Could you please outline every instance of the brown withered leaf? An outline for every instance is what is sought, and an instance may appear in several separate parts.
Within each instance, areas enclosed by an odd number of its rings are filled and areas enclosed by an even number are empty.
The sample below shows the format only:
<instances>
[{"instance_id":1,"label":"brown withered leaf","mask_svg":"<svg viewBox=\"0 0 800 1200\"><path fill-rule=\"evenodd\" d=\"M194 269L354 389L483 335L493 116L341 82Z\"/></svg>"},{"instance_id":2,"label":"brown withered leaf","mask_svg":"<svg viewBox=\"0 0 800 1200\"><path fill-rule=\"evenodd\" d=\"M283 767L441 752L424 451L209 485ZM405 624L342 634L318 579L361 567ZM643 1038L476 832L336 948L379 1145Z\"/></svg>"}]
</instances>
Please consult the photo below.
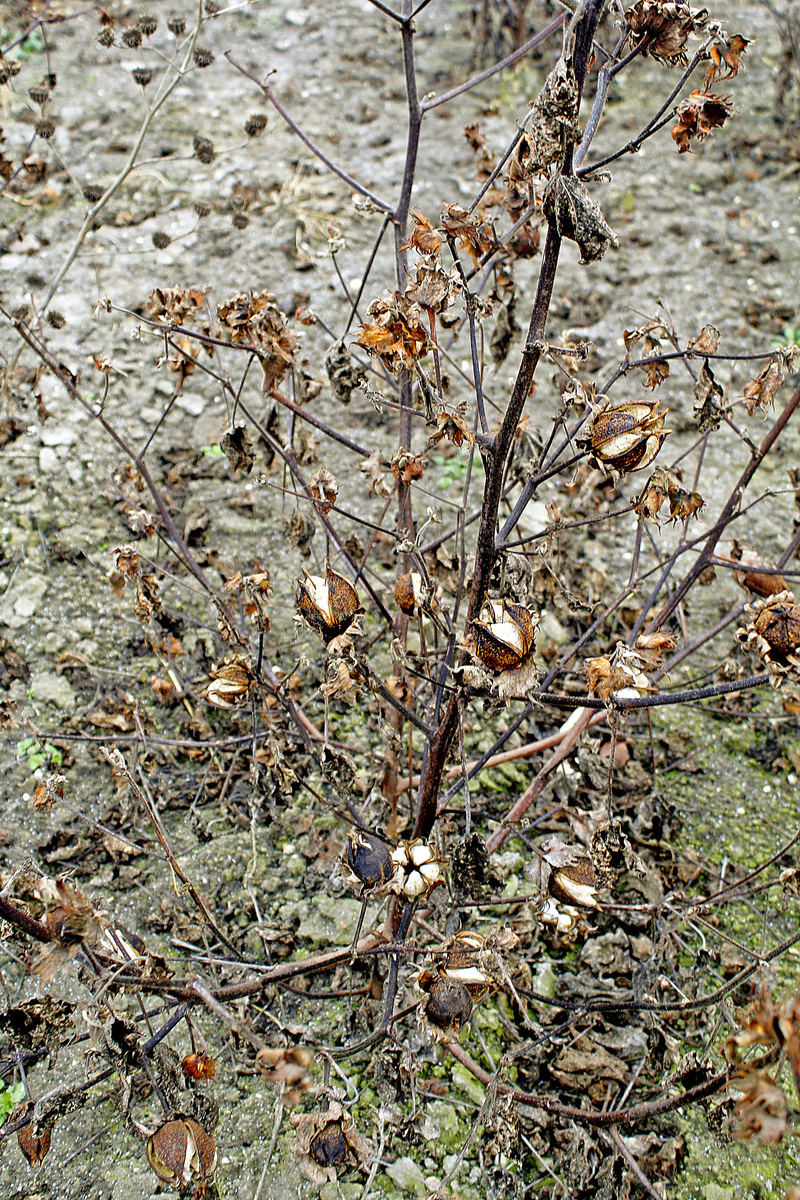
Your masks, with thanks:
<instances>
[{"instance_id":1,"label":"brown withered leaf","mask_svg":"<svg viewBox=\"0 0 800 1200\"><path fill-rule=\"evenodd\" d=\"M697 337L690 340L687 347L687 351L699 356L704 355L713 354L717 352L720 336L719 330L709 324L705 324Z\"/></svg>"},{"instance_id":2,"label":"brown withered leaf","mask_svg":"<svg viewBox=\"0 0 800 1200\"><path fill-rule=\"evenodd\" d=\"M369 493L386 499L391 493L392 489L387 481L386 475L382 464L382 457L379 449L375 448L362 462L359 469L365 476L369 483Z\"/></svg>"},{"instance_id":3,"label":"brown withered leaf","mask_svg":"<svg viewBox=\"0 0 800 1200\"><path fill-rule=\"evenodd\" d=\"M45 772L40 779L33 796L33 806L37 809L49 810L60 800L64 798L66 783L66 777L56 772Z\"/></svg>"},{"instance_id":4,"label":"brown withered leaf","mask_svg":"<svg viewBox=\"0 0 800 1200\"><path fill-rule=\"evenodd\" d=\"M363 368L354 362L349 349L343 339L333 343L325 356L325 365L328 376L335 398L345 405L350 403L353 390L359 387L365 377Z\"/></svg>"},{"instance_id":5,"label":"brown withered leaf","mask_svg":"<svg viewBox=\"0 0 800 1200\"><path fill-rule=\"evenodd\" d=\"M670 495L670 519L674 521L687 520L694 515L697 519L705 504L703 497L697 492L688 492L680 488Z\"/></svg>"},{"instance_id":6,"label":"brown withered leaf","mask_svg":"<svg viewBox=\"0 0 800 1200\"><path fill-rule=\"evenodd\" d=\"M268 1082L281 1087L281 1098L283 1102L292 1105L299 1103L305 1093L311 1088L313 1080L307 1072L313 1061L313 1052L305 1047L272 1048L264 1046L256 1054L256 1067L263 1078Z\"/></svg>"},{"instance_id":7,"label":"brown withered leaf","mask_svg":"<svg viewBox=\"0 0 800 1200\"><path fill-rule=\"evenodd\" d=\"M678 147L679 153L687 152L693 139L702 140L716 128L720 128L733 112L729 98L701 91L693 91L689 97L678 105L676 113L678 119L670 132Z\"/></svg>"},{"instance_id":8,"label":"brown withered leaf","mask_svg":"<svg viewBox=\"0 0 800 1200\"><path fill-rule=\"evenodd\" d=\"M355 704L358 699L359 687L363 680L354 662L337 659L335 666L335 674L331 674L329 666L329 677L321 686L321 691L328 697L341 700L349 705Z\"/></svg>"},{"instance_id":9,"label":"brown withered leaf","mask_svg":"<svg viewBox=\"0 0 800 1200\"><path fill-rule=\"evenodd\" d=\"M417 265L415 273L415 281L408 286L405 293L409 300L432 312L444 312L460 293L460 288L455 276L448 274L434 256L430 256L422 259Z\"/></svg>"},{"instance_id":10,"label":"brown withered leaf","mask_svg":"<svg viewBox=\"0 0 800 1200\"><path fill-rule=\"evenodd\" d=\"M772 407L774 403L774 397L786 378L785 364L779 360L773 360L761 371L757 377L745 386L743 395L747 405L748 414L752 416L757 408L765 410L767 406Z\"/></svg>"},{"instance_id":11,"label":"brown withered leaf","mask_svg":"<svg viewBox=\"0 0 800 1200\"><path fill-rule=\"evenodd\" d=\"M282 379L291 366L295 365L298 346L297 336L289 329L286 317L278 307L272 294L266 291L256 294L239 293L217 305L217 315L233 344L248 344L257 349L263 373L262 392L267 395Z\"/></svg>"},{"instance_id":12,"label":"brown withered leaf","mask_svg":"<svg viewBox=\"0 0 800 1200\"><path fill-rule=\"evenodd\" d=\"M251 440L246 425L237 425L226 429L220 439L220 447L227 458L233 471L241 470L246 474L250 473L254 464L254 457Z\"/></svg>"},{"instance_id":13,"label":"brown withered leaf","mask_svg":"<svg viewBox=\"0 0 800 1200\"><path fill-rule=\"evenodd\" d=\"M334 475L324 467L320 467L309 480L309 489L312 495L315 508L320 515L327 515L335 504L338 495L339 485Z\"/></svg>"},{"instance_id":14,"label":"brown withered leaf","mask_svg":"<svg viewBox=\"0 0 800 1200\"><path fill-rule=\"evenodd\" d=\"M658 387L670 375L670 367L668 362L660 361L655 361L648 364L644 368L647 377L645 386L651 389Z\"/></svg>"},{"instance_id":15,"label":"brown withered leaf","mask_svg":"<svg viewBox=\"0 0 800 1200\"><path fill-rule=\"evenodd\" d=\"M140 576L136 584L136 596L134 602L134 613L142 624L148 624L153 614L161 611L161 603L158 580L154 574Z\"/></svg>"},{"instance_id":16,"label":"brown withered leaf","mask_svg":"<svg viewBox=\"0 0 800 1200\"><path fill-rule=\"evenodd\" d=\"M736 1136L742 1140L754 1137L768 1145L778 1145L788 1129L788 1108L784 1092L775 1082L766 1068L759 1069L750 1065L740 1067L732 1076L730 1088L743 1094L735 1102L734 1112L739 1121Z\"/></svg>"},{"instance_id":17,"label":"brown withered leaf","mask_svg":"<svg viewBox=\"0 0 800 1200\"><path fill-rule=\"evenodd\" d=\"M437 256L440 252L442 239L441 235L417 208L411 208L411 214L414 224L414 229L402 249L414 248L422 255L430 255Z\"/></svg>"},{"instance_id":18,"label":"brown withered leaf","mask_svg":"<svg viewBox=\"0 0 800 1200\"><path fill-rule=\"evenodd\" d=\"M562 54L546 79L541 91L531 106L531 115L527 123L528 129L527 139L531 154L525 158L524 165L528 175L546 173L550 166L561 161L567 141L579 141L583 132L577 122L579 103L579 91L572 54Z\"/></svg>"},{"instance_id":19,"label":"brown withered leaf","mask_svg":"<svg viewBox=\"0 0 800 1200\"><path fill-rule=\"evenodd\" d=\"M723 417L723 389L715 380L713 373L706 358L694 389L694 413L700 432L706 432L716 430L719 426Z\"/></svg>"},{"instance_id":20,"label":"brown withered leaf","mask_svg":"<svg viewBox=\"0 0 800 1200\"><path fill-rule=\"evenodd\" d=\"M176 343L172 344L173 353L169 358L169 368L178 375L181 385L185 378L194 372L196 362L201 348L200 343L196 340L183 336Z\"/></svg>"},{"instance_id":21,"label":"brown withered leaf","mask_svg":"<svg viewBox=\"0 0 800 1200\"><path fill-rule=\"evenodd\" d=\"M604 1100L611 1083L623 1084L629 1077L629 1069L623 1061L610 1053L604 1046L592 1040L588 1034L581 1034L578 1038L560 1051L549 1069L554 1078L563 1086L579 1092L587 1092L591 1099L598 1101Z\"/></svg>"}]
</instances>

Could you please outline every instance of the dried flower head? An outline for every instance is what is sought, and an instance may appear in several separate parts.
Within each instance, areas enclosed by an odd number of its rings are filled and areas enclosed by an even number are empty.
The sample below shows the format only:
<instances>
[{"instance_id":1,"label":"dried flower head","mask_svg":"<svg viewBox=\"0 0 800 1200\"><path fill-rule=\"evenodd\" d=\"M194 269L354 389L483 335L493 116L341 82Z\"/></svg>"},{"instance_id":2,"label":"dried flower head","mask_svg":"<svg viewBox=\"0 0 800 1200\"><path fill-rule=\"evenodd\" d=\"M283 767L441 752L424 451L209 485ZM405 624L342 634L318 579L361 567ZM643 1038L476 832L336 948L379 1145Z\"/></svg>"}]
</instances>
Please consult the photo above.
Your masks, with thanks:
<instances>
[{"instance_id":1,"label":"dried flower head","mask_svg":"<svg viewBox=\"0 0 800 1200\"><path fill-rule=\"evenodd\" d=\"M720 128L733 113L729 98L701 91L695 91L677 106L676 114L678 119L670 132L678 147L679 153L687 152L693 139L702 140L716 128Z\"/></svg>"},{"instance_id":2,"label":"dried flower head","mask_svg":"<svg viewBox=\"0 0 800 1200\"><path fill-rule=\"evenodd\" d=\"M413 370L415 363L428 352L430 341L422 323L422 307L397 291L387 300L379 299L372 302L366 313L371 320L363 325L356 344L364 348L370 356L377 358L396 376L403 370Z\"/></svg>"},{"instance_id":3,"label":"dried flower head","mask_svg":"<svg viewBox=\"0 0 800 1200\"><path fill-rule=\"evenodd\" d=\"M46 319L49 325L55 329L62 329L66 324L66 319L63 313L59 310L51 309L46 314Z\"/></svg>"},{"instance_id":4,"label":"dried flower head","mask_svg":"<svg viewBox=\"0 0 800 1200\"><path fill-rule=\"evenodd\" d=\"M204 1051L199 1053L195 1052L185 1056L181 1063L181 1067L187 1077L197 1081L207 1081L215 1078L216 1070L216 1063L214 1058Z\"/></svg>"},{"instance_id":5,"label":"dried flower head","mask_svg":"<svg viewBox=\"0 0 800 1200\"><path fill-rule=\"evenodd\" d=\"M45 140L49 140L55 134L55 123L49 119L41 119L36 122L34 127L37 136Z\"/></svg>"},{"instance_id":6,"label":"dried flower head","mask_svg":"<svg viewBox=\"0 0 800 1200\"><path fill-rule=\"evenodd\" d=\"M19 74L21 67L17 60L4 57L0 53L0 86L6 84L9 79Z\"/></svg>"},{"instance_id":7,"label":"dried flower head","mask_svg":"<svg viewBox=\"0 0 800 1200\"><path fill-rule=\"evenodd\" d=\"M137 26L143 37L149 37L156 32L158 25L158 18L153 14L143 14L138 17Z\"/></svg>"},{"instance_id":8,"label":"dried flower head","mask_svg":"<svg viewBox=\"0 0 800 1200\"><path fill-rule=\"evenodd\" d=\"M142 33L139 27L127 27L122 34L122 41L124 46L131 49L135 49L140 47L142 42Z\"/></svg>"},{"instance_id":9,"label":"dried flower head","mask_svg":"<svg viewBox=\"0 0 800 1200\"><path fill-rule=\"evenodd\" d=\"M88 184L83 187L83 194L88 203L94 204L98 202L103 195L105 190L101 185L93 184Z\"/></svg>"},{"instance_id":10,"label":"dried flower head","mask_svg":"<svg viewBox=\"0 0 800 1200\"><path fill-rule=\"evenodd\" d=\"M34 1100L25 1100L14 1107L10 1115L10 1122L14 1123L27 1116L31 1117L30 1122L17 1131L17 1138L18 1144L30 1167L35 1167L39 1166L50 1150L53 1123L53 1119L39 1126L35 1121L34 1114L36 1106Z\"/></svg>"},{"instance_id":11,"label":"dried flower head","mask_svg":"<svg viewBox=\"0 0 800 1200\"><path fill-rule=\"evenodd\" d=\"M132 72L132 78L135 83L142 88L146 88L152 80L153 73L151 69L147 67L135 67Z\"/></svg>"},{"instance_id":12,"label":"dried flower head","mask_svg":"<svg viewBox=\"0 0 800 1200\"><path fill-rule=\"evenodd\" d=\"M167 20L167 27L172 34L177 37L183 34L186 28L186 20L182 15L176 14L171 14Z\"/></svg>"},{"instance_id":13,"label":"dried flower head","mask_svg":"<svg viewBox=\"0 0 800 1200\"><path fill-rule=\"evenodd\" d=\"M206 48L196 47L192 56L195 63L198 68L205 68L211 65L214 61L214 56L213 52Z\"/></svg>"},{"instance_id":14,"label":"dried flower head","mask_svg":"<svg viewBox=\"0 0 800 1200\"><path fill-rule=\"evenodd\" d=\"M103 27L98 33L95 39L98 44L105 48L109 48L115 44L115 36L113 30L108 27Z\"/></svg>"},{"instance_id":15,"label":"dried flower head","mask_svg":"<svg viewBox=\"0 0 800 1200\"><path fill-rule=\"evenodd\" d=\"M250 219L244 212L235 212L232 217L232 222L233 227L240 230L249 227Z\"/></svg>"},{"instance_id":16,"label":"dried flower head","mask_svg":"<svg viewBox=\"0 0 800 1200\"><path fill-rule=\"evenodd\" d=\"M670 66L687 64L686 44L690 35L701 29L708 19L707 9L692 9L687 3L677 3L670 0L636 0L635 4L625 12L625 20L629 30L633 49L641 47L643 53Z\"/></svg>"},{"instance_id":17,"label":"dried flower head","mask_svg":"<svg viewBox=\"0 0 800 1200\"><path fill-rule=\"evenodd\" d=\"M155 231L152 235L152 242L154 247L159 250L167 248L171 243L172 240L169 234L163 231Z\"/></svg>"},{"instance_id":18,"label":"dried flower head","mask_svg":"<svg viewBox=\"0 0 800 1200\"><path fill-rule=\"evenodd\" d=\"M50 90L45 84L37 84L28 89L29 95L32 101L39 105L45 104L50 95Z\"/></svg>"},{"instance_id":19,"label":"dried flower head","mask_svg":"<svg viewBox=\"0 0 800 1200\"><path fill-rule=\"evenodd\" d=\"M196 201L194 204L194 209L198 217L202 219L210 214L211 210L211 206L209 203L202 201Z\"/></svg>"}]
</instances>

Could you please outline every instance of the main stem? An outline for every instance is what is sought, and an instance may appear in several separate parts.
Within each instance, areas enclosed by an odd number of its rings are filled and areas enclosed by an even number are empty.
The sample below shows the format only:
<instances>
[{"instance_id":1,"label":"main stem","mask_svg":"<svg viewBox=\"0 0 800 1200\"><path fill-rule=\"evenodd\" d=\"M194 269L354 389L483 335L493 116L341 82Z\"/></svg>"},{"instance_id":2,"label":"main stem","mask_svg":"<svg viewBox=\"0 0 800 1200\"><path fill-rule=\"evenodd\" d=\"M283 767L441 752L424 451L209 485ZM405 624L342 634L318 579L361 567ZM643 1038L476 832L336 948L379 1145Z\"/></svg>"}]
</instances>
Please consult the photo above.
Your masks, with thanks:
<instances>
[{"instance_id":1,"label":"main stem","mask_svg":"<svg viewBox=\"0 0 800 1200\"><path fill-rule=\"evenodd\" d=\"M486 596L497 553L495 540L499 507L502 495L505 465L544 346L545 327L551 301L562 239L551 226L546 240L539 280L525 347L508 406L498 433L483 455L486 477L466 624L467 628L479 614ZM453 693L430 743L427 768L420 790L413 837L429 836L436 819L437 802L449 750L458 729L458 696ZM580 93L583 88L594 35L605 0L584 0L572 23L570 32L575 35L574 64ZM561 173L572 174L572 145L568 144Z\"/></svg>"}]
</instances>

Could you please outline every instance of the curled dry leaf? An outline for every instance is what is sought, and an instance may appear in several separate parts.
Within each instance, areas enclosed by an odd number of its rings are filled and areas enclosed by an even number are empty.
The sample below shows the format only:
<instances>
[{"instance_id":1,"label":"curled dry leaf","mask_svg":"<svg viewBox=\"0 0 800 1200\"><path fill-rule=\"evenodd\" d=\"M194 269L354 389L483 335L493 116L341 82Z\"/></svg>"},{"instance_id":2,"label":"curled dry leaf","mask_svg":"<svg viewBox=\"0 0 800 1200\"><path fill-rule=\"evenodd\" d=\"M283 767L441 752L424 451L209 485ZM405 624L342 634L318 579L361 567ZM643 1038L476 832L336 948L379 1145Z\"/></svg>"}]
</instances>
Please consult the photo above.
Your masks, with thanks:
<instances>
[{"instance_id":1,"label":"curled dry leaf","mask_svg":"<svg viewBox=\"0 0 800 1200\"><path fill-rule=\"evenodd\" d=\"M227 458L233 471L241 470L248 475L252 469L254 464L254 457L251 440L245 425L236 425L225 430L220 438L220 448Z\"/></svg>"},{"instance_id":2,"label":"curled dry leaf","mask_svg":"<svg viewBox=\"0 0 800 1200\"><path fill-rule=\"evenodd\" d=\"M705 78L704 85L706 89L717 80L731 78L738 74L741 56L745 51L751 40L745 38L740 34L736 34L729 37L722 35L709 47L708 53L714 65L708 72Z\"/></svg>"},{"instance_id":3,"label":"curled dry leaf","mask_svg":"<svg viewBox=\"0 0 800 1200\"><path fill-rule=\"evenodd\" d=\"M356 344L364 348L370 356L377 358L394 374L398 375L404 370L413 370L414 364L427 353L430 347L429 337L422 323L422 307L400 293L395 291L388 300L379 299L371 302L366 314L372 320L364 324Z\"/></svg>"},{"instance_id":4,"label":"curled dry leaf","mask_svg":"<svg viewBox=\"0 0 800 1200\"><path fill-rule=\"evenodd\" d=\"M466 403L462 402L457 408L449 412L445 409L441 409L436 415L435 420L436 429L428 436L428 444L433 445L445 439L457 446L462 446L465 441L469 447L474 446L475 436L465 420Z\"/></svg>"},{"instance_id":5,"label":"curled dry leaf","mask_svg":"<svg viewBox=\"0 0 800 1200\"><path fill-rule=\"evenodd\" d=\"M327 515L335 504L339 489L338 481L333 474L324 467L320 467L309 480L309 489L313 497L315 510L321 515Z\"/></svg>"},{"instance_id":6,"label":"curled dry leaf","mask_svg":"<svg viewBox=\"0 0 800 1200\"><path fill-rule=\"evenodd\" d=\"M325 365L328 376L335 398L345 405L350 403L353 391L360 386L365 377L363 369L353 360L349 349L343 339L333 343L325 356Z\"/></svg>"},{"instance_id":7,"label":"curled dry leaf","mask_svg":"<svg viewBox=\"0 0 800 1200\"><path fill-rule=\"evenodd\" d=\"M528 174L544 174L553 165L562 161L567 141L580 141L582 132L577 120L580 98L572 52L561 56L547 77L541 91L531 106L531 113L528 123L528 142L530 153L524 164Z\"/></svg>"},{"instance_id":8,"label":"curled dry leaf","mask_svg":"<svg viewBox=\"0 0 800 1200\"><path fill-rule=\"evenodd\" d=\"M759 1069L750 1065L739 1067L732 1076L729 1087L735 1093L739 1093L733 1109L739 1123L735 1136L742 1140L754 1137L768 1145L778 1145L788 1129L789 1115L785 1094L765 1068Z\"/></svg>"},{"instance_id":9,"label":"curled dry leaf","mask_svg":"<svg viewBox=\"0 0 800 1200\"><path fill-rule=\"evenodd\" d=\"M442 225L446 233L456 240L458 247L467 252L476 268L481 257L495 247L497 243L496 238L490 224L456 204L444 204L442 208Z\"/></svg>"},{"instance_id":10,"label":"curled dry leaf","mask_svg":"<svg viewBox=\"0 0 800 1200\"><path fill-rule=\"evenodd\" d=\"M551 227L562 237L576 242L581 252L581 263L585 264L602 259L609 246L618 247L618 239L605 220L599 205L592 197L583 183L571 176L556 175L548 184L543 199L543 212Z\"/></svg>"},{"instance_id":11,"label":"curled dry leaf","mask_svg":"<svg viewBox=\"0 0 800 1200\"><path fill-rule=\"evenodd\" d=\"M369 494L385 498L391 495L392 489L387 479L383 466L383 460L380 450L376 447L361 463L359 469L365 476L369 484Z\"/></svg>"},{"instance_id":12,"label":"curled dry leaf","mask_svg":"<svg viewBox=\"0 0 800 1200\"><path fill-rule=\"evenodd\" d=\"M749 415L753 414L758 407L766 417L766 407L773 407L775 395L785 381L787 372L786 356L780 356L768 364L755 379L750 381L745 387L743 393Z\"/></svg>"},{"instance_id":13,"label":"curled dry leaf","mask_svg":"<svg viewBox=\"0 0 800 1200\"><path fill-rule=\"evenodd\" d=\"M694 415L701 433L716 430L722 421L724 413L723 400L723 389L716 381L706 358L694 388Z\"/></svg>"},{"instance_id":14,"label":"curled dry leaf","mask_svg":"<svg viewBox=\"0 0 800 1200\"><path fill-rule=\"evenodd\" d=\"M720 337L719 330L707 323L696 338L690 340L687 347L687 351L695 355L702 355L715 354L718 348Z\"/></svg>"},{"instance_id":15,"label":"curled dry leaf","mask_svg":"<svg viewBox=\"0 0 800 1200\"><path fill-rule=\"evenodd\" d=\"M390 465L392 472L401 483L408 485L417 479L421 479L424 474L424 469L427 464L427 460L423 453L414 455L407 450L401 449L391 461Z\"/></svg>"},{"instance_id":16,"label":"curled dry leaf","mask_svg":"<svg viewBox=\"0 0 800 1200\"><path fill-rule=\"evenodd\" d=\"M757 596L768 597L789 589L784 577L773 569L767 561L750 548L743 547L734 539L730 557L741 564L741 569L734 571L734 579L738 584Z\"/></svg>"}]
</instances>

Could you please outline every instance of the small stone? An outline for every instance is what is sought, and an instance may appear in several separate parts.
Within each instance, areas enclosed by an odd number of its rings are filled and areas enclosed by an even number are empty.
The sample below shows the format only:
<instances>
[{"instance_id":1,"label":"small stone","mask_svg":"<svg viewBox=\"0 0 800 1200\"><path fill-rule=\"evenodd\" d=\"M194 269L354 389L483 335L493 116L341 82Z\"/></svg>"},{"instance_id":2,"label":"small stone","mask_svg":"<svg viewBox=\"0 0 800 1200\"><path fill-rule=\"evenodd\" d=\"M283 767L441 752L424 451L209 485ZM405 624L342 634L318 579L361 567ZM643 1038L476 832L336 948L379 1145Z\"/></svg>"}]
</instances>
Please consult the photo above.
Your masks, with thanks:
<instances>
[{"instance_id":1,"label":"small stone","mask_svg":"<svg viewBox=\"0 0 800 1200\"><path fill-rule=\"evenodd\" d=\"M77 704L77 699L71 685L64 675L60 676L53 672L43 671L31 675L31 687L34 700L39 703L49 703L69 714L75 711Z\"/></svg>"},{"instance_id":2,"label":"small stone","mask_svg":"<svg viewBox=\"0 0 800 1200\"><path fill-rule=\"evenodd\" d=\"M424 1176L418 1165L409 1157L401 1157L386 1168L386 1173L395 1185L403 1191L409 1192L415 1195L424 1196L428 1194L429 1190Z\"/></svg>"},{"instance_id":3,"label":"small stone","mask_svg":"<svg viewBox=\"0 0 800 1200\"><path fill-rule=\"evenodd\" d=\"M37 610L49 586L49 580L40 574L19 575L0 603L0 624L5 624L13 629L25 625Z\"/></svg>"},{"instance_id":4,"label":"small stone","mask_svg":"<svg viewBox=\"0 0 800 1200\"><path fill-rule=\"evenodd\" d=\"M42 429L40 434L43 445L48 447L65 446L73 445L78 438L78 434L76 430L70 426L66 425L53 425L48 422Z\"/></svg>"}]
</instances>

